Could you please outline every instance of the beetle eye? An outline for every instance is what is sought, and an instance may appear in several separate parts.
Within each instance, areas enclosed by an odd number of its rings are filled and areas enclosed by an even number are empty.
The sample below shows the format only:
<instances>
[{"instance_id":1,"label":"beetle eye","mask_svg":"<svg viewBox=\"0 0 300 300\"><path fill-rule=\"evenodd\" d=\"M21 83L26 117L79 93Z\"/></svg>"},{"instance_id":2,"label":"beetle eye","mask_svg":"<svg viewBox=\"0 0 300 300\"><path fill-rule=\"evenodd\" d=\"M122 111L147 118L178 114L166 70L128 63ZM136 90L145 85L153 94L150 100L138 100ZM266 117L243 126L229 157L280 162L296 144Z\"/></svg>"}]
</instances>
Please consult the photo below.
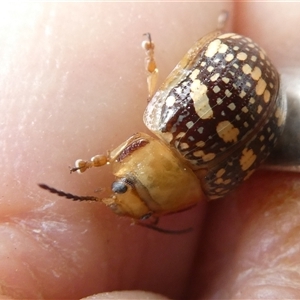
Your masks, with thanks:
<instances>
[{"instance_id":1,"label":"beetle eye","mask_svg":"<svg viewBox=\"0 0 300 300\"><path fill-rule=\"evenodd\" d=\"M140 219L143 220L149 219L152 215L151 211L150 213L148 213L142 216Z\"/></svg>"},{"instance_id":2,"label":"beetle eye","mask_svg":"<svg viewBox=\"0 0 300 300\"><path fill-rule=\"evenodd\" d=\"M116 181L112 183L112 188L111 188L114 193L121 194L125 193L127 190L128 189L126 184L122 181Z\"/></svg>"}]
</instances>

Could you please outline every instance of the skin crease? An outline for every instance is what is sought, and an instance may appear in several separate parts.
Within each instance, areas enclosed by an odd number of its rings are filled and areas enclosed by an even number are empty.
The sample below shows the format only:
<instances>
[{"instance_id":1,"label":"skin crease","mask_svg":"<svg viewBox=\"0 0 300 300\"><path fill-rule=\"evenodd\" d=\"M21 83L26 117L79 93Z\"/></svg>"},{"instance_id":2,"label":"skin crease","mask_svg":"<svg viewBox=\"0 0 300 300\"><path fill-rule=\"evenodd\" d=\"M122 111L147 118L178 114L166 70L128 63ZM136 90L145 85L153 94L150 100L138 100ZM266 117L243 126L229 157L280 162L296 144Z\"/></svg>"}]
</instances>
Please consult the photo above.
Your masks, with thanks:
<instances>
[{"instance_id":1,"label":"skin crease","mask_svg":"<svg viewBox=\"0 0 300 300\"><path fill-rule=\"evenodd\" d=\"M92 170L82 175L68 175L68 168L78 158L87 158L114 148L136 131L146 131L141 119L146 104L147 92L143 67L144 53L140 46L143 32L151 32L156 45L156 57L160 72L160 83L164 79L187 50L198 38L215 29L217 17L221 9L228 9L232 16L225 28L250 36L263 47L277 66L299 68L299 56L297 24L299 18L300 4L269 3L129 3L30 3L28 4L0 4L0 21L1 123L2 192L0 199L1 224L0 279L3 298L56 298L80 298L95 294L113 291L133 290L129 292L105 293L91 299L163 299L162 296L135 291L143 290L161 294L174 299L267 298L299 298L300 292L299 214L300 174L259 171L241 187L223 200L201 204L188 211L161 219L161 227L178 229L193 226L194 232L184 235L165 235L136 226L130 226L130 220L116 216L103 205L96 203L76 203L50 194L38 188L35 184L42 182L79 195L95 195L94 190L104 188L100 193L107 194L113 177L106 166L103 170Z\"/></svg>"}]
</instances>

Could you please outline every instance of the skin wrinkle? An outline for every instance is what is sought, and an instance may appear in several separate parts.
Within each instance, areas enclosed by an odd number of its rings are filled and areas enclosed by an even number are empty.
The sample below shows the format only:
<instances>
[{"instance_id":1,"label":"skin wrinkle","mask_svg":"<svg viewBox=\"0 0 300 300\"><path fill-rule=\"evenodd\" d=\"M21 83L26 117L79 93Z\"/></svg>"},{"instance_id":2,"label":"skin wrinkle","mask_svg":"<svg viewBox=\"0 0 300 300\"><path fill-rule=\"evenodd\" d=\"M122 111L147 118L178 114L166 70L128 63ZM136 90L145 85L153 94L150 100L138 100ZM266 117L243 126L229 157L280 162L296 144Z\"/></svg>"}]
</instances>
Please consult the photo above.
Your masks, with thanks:
<instances>
[{"instance_id":1,"label":"skin wrinkle","mask_svg":"<svg viewBox=\"0 0 300 300\"><path fill-rule=\"evenodd\" d=\"M286 209L291 204L297 207L300 205L293 199L284 202L281 197L275 196L271 203L266 203L261 209L260 220L255 220L254 224L244 231L245 238L240 240L240 247L235 256L239 257L239 252L247 252L251 255L245 258L242 262L237 261L236 267L238 276L231 279L232 287L229 294L239 296L239 289L242 287L248 288L252 285L254 292L256 287L262 290L262 286L282 287L282 290L290 289L295 291L300 288L299 283L299 267L296 263L299 252L299 246L293 242L292 236L299 232L297 224L299 222L296 217L291 220ZM261 227L263 222L272 222L272 219L275 219L275 226L268 232L261 231L261 236L257 236L257 233ZM269 256L273 248L278 248L278 244L283 246L279 247L280 253L276 252L275 256ZM257 238L260 242L257 248L255 241ZM263 263L257 266L257 260ZM291 239L292 245L288 245ZM265 246L262 247L262 241ZM273 205L276 201L276 206ZM266 220L267 217L270 221Z\"/></svg>"}]
</instances>

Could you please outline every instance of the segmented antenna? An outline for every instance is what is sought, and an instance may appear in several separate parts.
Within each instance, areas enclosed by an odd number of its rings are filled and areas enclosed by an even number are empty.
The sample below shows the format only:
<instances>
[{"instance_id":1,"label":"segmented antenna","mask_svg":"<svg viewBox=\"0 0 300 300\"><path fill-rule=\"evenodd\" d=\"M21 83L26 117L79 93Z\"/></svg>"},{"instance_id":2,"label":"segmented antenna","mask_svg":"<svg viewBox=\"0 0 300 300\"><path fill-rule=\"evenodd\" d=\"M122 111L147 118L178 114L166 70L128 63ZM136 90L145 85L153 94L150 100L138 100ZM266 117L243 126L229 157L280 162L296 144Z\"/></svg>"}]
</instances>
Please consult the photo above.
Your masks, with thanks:
<instances>
[{"instance_id":1,"label":"segmented antenna","mask_svg":"<svg viewBox=\"0 0 300 300\"><path fill-rule=\"evenodd\" d=\"M96 197L90 196L82 196L72 195L74 194L64 192L56 189L45 184L38 184L39 187L48 191L51 193L57 194L58 196L68 198L66 199L70 199L74 201L98 201L100 200Z\"/></svg>"}]
</instances>

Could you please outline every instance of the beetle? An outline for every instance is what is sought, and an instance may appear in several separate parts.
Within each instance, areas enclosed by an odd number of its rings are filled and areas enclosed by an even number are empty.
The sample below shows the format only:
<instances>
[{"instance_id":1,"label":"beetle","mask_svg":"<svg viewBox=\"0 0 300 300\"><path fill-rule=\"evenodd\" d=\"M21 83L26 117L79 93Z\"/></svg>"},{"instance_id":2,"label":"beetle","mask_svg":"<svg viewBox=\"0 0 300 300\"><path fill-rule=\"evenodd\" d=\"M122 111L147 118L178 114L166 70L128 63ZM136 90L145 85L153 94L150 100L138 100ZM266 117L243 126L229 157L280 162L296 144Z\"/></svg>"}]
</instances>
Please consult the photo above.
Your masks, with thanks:
<instances>
[{"instance_id":1,"label":"beetle","mask_svg":"<svg viewBox=\"0 0 300 300\"><path fill-rule=\"evenodd\" d=\"M283 93L278 72L262 48L248 38L234 33L223 33L218 30L206 35L195 43L166 79L159 89L155 92L158 72L154 57L154 44L149 33L143 47L146 52L146 64L149 99L144 115L144 123L158 138L154 138L144 133L136 133L107 155L97 155L88 160L77 160L71 171L82 173L93 167L99 167L110 164L116 179L112 184L112 195L107 198L77 196L60 191L41 183L41 187L61 196L80 201L100 201L112 209L116 214L130 217L139 224L144 225L141 221L152 217L157 218L163 215L187 209L203 199L215 199L223 197L249 177L261 165L271 152L283 130L286 116L286 99ZM164 232L171 232L149 224L145 226Z\"/></svg>"}]
</instances>

